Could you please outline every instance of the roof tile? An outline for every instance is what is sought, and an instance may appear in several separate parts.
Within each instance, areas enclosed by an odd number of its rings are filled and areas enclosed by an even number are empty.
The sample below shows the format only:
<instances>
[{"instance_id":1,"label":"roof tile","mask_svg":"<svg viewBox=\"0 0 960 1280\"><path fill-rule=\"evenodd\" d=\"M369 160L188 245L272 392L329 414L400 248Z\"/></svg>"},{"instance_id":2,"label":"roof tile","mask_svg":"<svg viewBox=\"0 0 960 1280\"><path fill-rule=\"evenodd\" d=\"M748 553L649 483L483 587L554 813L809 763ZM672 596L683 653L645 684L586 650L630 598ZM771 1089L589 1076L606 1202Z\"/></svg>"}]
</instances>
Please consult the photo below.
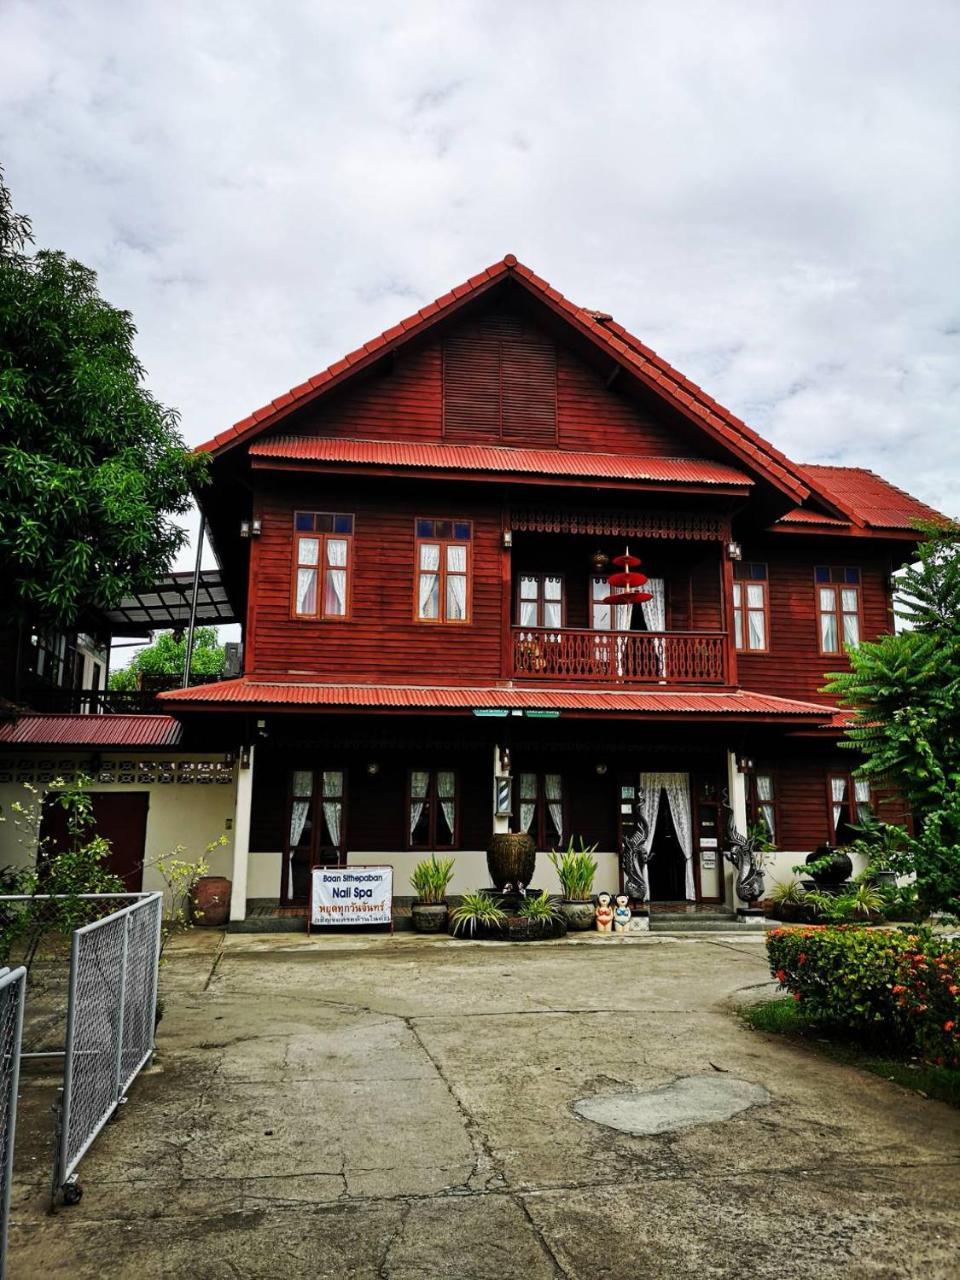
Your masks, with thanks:
<instances>
[{"instance_id":1,"label":"roof tile","mask_svg":"<svg viewBox=\"0 0 960 1280\"><path fill-rule=\"evenodd\" d=\"M0 724L0 746L154 747L165 748L178 745L182 737L182 725L170 715L85 714L63 715L48 713L29 713Z\"/></svg>"}]
</instances>

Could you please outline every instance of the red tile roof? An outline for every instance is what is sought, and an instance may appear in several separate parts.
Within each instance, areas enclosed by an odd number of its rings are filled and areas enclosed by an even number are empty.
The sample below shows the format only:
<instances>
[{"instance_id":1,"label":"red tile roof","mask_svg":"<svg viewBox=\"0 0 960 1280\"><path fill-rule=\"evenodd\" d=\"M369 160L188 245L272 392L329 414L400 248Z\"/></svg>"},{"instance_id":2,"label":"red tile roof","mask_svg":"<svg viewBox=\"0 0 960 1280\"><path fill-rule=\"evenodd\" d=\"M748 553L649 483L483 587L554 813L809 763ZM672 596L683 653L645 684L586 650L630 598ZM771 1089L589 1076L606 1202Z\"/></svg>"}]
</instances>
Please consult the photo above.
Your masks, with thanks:
<instances>
[{"instance_id":1,"label":"red tile roof","mask_svg":"<svg viewBox=\"0 0 960 1280\"><path fill-rule=\"evenodd\" d=\"M67 715L30 713L0 724L0 746L71 746L104 748L121 747L147 747L166 748L178 745L182 736L182 725L170 715L81 714Z\"/></svg>"},{"instance_id":2,"label":"red tile roof","mask_svg":"<svg viewBox=\"0 0 960 1280\"><path fill-rule=\"evenodd\" d=\"M623 712L646 715L689 715L694 717L740 715L828 718L832 709L815 704L741 690L714 692L508 688L491 686L477 687L348 685L239 679L170 691L159 696L168 704L214 704L218 706L278 706L445 710L494 709L536 709L581 712Z\"/></svg>"},{"instance_id":3,"label":"red tile roof","mask_svg":"<svg viewBox=\"0 0 960 1280\"><path fill-rule=\"evenodd\" d=\"M512 253L327 368L199 446L202 451L217 453L259 434L297 408L338 383L354 371L381 357L386 349L409 339L509 275L529 292L593 340L646 385L670 401L683 414L800 502L808 497L810 482L801 469L735 416L622 327L607 319L606 314L577 306L511 255ZM856 513L845 513L856 521Z\"/></svg>"},{"instance_id":4,"label":"red tile roof","mask_svg":"<svg viewBox=\"0 0 960 1280\"><path fill-rule=\"evenodd\" d=\"M798 507L792 509L783 515L776 523L781 524L795 524L825 526L832 526L844 529L849 527L847 520L832 517L813 510Z\"/></svg>"},{"instance_id":5,"label":"red tile roof","mask_svg":"<svg viewBox=\"0 0 960 1280\"><path fill-rule=\"evenodd\" d=\"M754 484L750 477L736 468L710 460L635 456L556 450L541 450L490 446L377 441L309 436L281 436L258 441L249 446L251 456L289 460L314 460L334 463L447 470L655 481L745 487Z\"/></svg>"},{"instance_id":6,"label":"red tile roof","mask_svg":"<svg viewBox=\"0 0 960 1280\"><path fill-rule=\"evenodd\" d=\"M813 485L833 496L838 503L855 508L869 527L880 529L911 529L919 521L937 523L944 522L945 516L869 470L862 468L827 465L806 464L803 469L811 476Z\"/></svg>"}]
</instances>

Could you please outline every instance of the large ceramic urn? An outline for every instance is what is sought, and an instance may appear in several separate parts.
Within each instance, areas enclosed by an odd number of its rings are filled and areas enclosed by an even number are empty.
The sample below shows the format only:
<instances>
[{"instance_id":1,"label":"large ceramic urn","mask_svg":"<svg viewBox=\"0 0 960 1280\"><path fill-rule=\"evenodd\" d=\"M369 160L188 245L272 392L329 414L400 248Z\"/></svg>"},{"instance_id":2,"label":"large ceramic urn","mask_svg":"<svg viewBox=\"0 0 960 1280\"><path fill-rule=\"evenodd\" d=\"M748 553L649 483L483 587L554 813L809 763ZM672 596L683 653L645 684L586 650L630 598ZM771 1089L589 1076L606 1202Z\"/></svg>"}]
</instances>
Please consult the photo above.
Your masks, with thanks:
<instances>
[{"instance_id":1,"label":"large ceramic urn","mask_svg":"<svg viewBox=\"0 0 960 1280\"><path fill-rule=\"evenodd\" d=\"M487 851L487 859L489 874L497 890L501 892L518 892L528 886L533 878L536 860L536 843L528 833L499 833L492 836Z\"/></svg>"}]
</instances>

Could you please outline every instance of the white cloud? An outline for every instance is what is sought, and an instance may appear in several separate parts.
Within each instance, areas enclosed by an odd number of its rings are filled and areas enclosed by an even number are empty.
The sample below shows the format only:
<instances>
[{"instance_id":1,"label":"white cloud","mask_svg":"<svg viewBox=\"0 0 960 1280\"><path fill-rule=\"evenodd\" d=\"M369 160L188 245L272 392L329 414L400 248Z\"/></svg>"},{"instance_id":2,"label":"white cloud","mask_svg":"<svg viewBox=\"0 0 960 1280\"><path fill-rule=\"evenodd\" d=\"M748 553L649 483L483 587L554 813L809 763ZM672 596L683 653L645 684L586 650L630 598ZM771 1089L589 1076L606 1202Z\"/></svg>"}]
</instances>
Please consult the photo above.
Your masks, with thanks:
<instances>
[{"instance_id":1,"label":"white cloud","mask_svg":"<svg viewBox=\"0 0 960 1280\"><path fill-rule=\"evenodd\" d=\"M951 2L731 3L406 3L142 3L123 12L109 1L8 0L0 13L0 149L17 207L32 215L39 244L62 247L99 270L105 295L134 312L152 389L182 411L186 438L195 443L267 401L509 250L578 302L605 308L794 457L872 466L935 505L957 511L960 180L959 8Z\"/></svg>"}]
</instances>

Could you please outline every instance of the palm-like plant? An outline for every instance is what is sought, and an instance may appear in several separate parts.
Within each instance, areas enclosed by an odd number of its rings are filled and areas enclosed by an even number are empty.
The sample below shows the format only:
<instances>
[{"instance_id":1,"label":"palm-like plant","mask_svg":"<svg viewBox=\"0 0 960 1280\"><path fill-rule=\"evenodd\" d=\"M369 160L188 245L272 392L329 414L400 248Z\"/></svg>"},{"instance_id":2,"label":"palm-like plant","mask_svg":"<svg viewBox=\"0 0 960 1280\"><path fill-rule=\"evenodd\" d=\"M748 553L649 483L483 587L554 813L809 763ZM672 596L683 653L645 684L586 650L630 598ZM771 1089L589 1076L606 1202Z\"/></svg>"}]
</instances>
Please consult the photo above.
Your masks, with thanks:
<instances>
[{"instance_id":1,"label":"palm-like plant","mask_svg":"<svg viewBox=\"0 0 960 1280\"><path fill-rule=\"evenodd\" d=\"M467 933L475 937L478 927L488 928L501 927L506 921L507 917L502 907L502 899L494 899L488 894L477 891L464 894L460 903L451 914L454 934Z\"/></svg>"},{"instance_id":2,"label":"palm-like plant","mask_svg":"<svg viewBox=\"0 0 960 1280\"><path fill-rule=\"evenodd\" d=\"M435 852L429 859L424 859L417 864L410 878L410 882L420 902L424 904L440 904L444 902L447 890L454 873L454 858L437 859Z\"/></svg>"},{"instance_id":3,"label":"palm-like plant","mask_svg":"<svg viewBox=\"0 0 960 1280\"><path fill-rule=\"evenodd\" d=\"M598 845L586 846L582 836L580 840L580 848L576 850L572 836L565 851L555 850L549 854L549 858L556 871L562 887L564 898L573 901L587 901L591 896L594 881L599 865L593 855Z\"/></svg>"}]
</instances>

